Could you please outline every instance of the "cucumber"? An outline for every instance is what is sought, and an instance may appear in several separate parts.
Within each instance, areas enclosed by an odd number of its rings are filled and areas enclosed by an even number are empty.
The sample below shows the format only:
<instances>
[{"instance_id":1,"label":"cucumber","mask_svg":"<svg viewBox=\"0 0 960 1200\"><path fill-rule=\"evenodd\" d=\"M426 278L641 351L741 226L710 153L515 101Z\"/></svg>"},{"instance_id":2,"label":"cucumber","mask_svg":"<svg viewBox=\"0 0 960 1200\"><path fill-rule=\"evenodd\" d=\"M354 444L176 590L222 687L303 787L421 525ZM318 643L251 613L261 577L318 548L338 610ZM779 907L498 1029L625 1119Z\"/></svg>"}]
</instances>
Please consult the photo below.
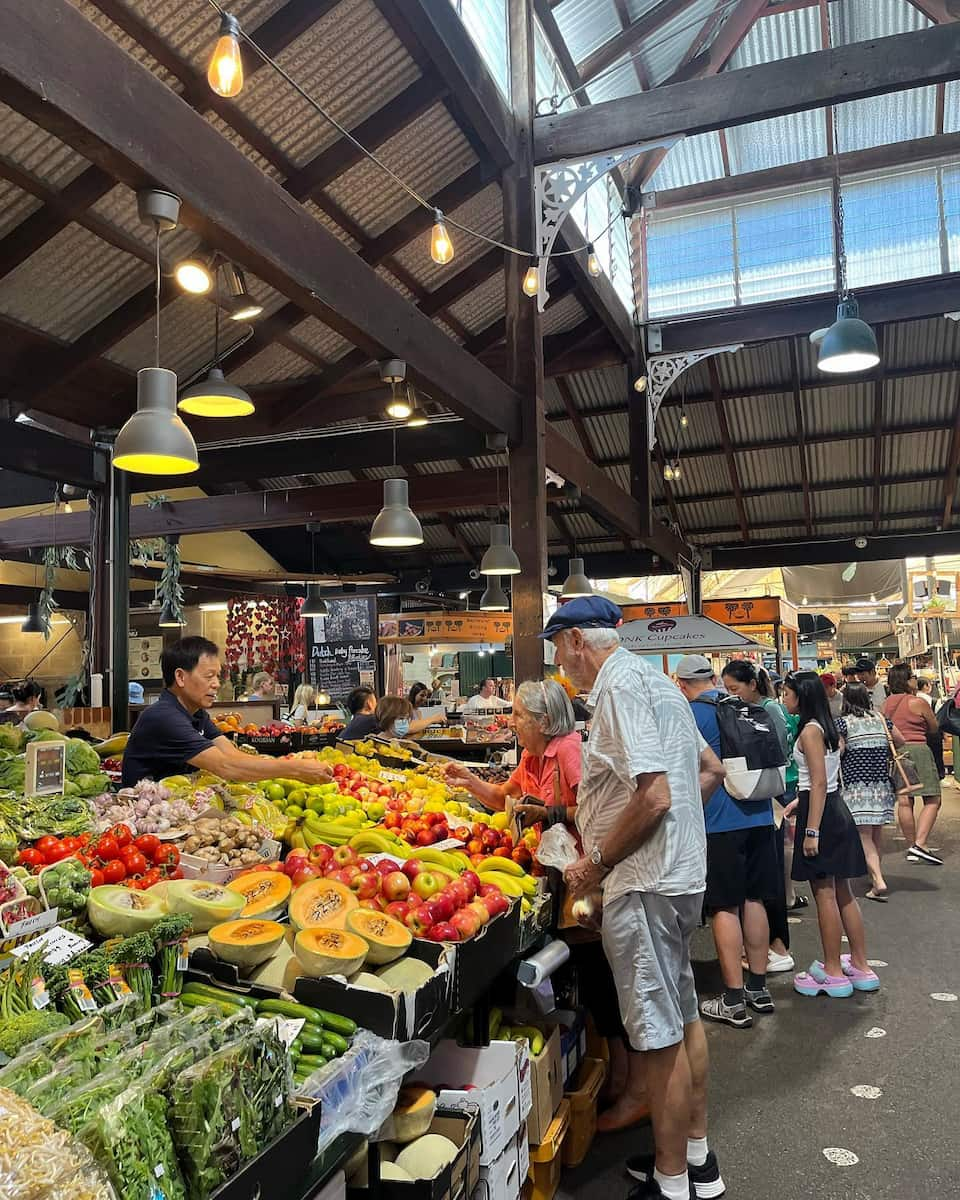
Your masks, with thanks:
<instances>
[{"instance_id":1,"label":"cucumber","mask_svg":"<svg viewBox=\"0 0 960 1200\"><path fill-rule=\"evenodd\" d=\"M321 1051L326 1036L317 1031L305 1027L300 1031L299 1038L303 1051L308 1053Z\"/></svg>"},{"instance_id":2,"label":"cucumber","mask_svg":"<svg viewBox=\"0 0 960 1200\"><path fill-rule=\"evenodd\" d=\"M206 996L210 999L247 1007L257 1010L258 1002L254 997L237 991L217 988L203 983L189 982L184 987L181 995L199 995Z\"/></svg>"},{"instance_id":3,"label":"cucumber","mask_svg":"<svg viewBox=\"0 0 960 1200\"><path fill-rule=\"evenodd\" d=\"M189 1009L211 1005L218 1007L223 1014L228 1016L243 1011L244 1006L211 997L189 994L183 994L180 998L182 1004Z\"/></svg>"},{"instance_id":4,"label":"cucumber","mask_svg":"<svg viewBox=\"0 0 960 1200\"><path fill-rule=\"evenodd\" d=\"M338 1054L344 1054L349 1048L349 1042L342 1036L325 1028L322 1037L323 1041L330 1044L336 1048Z\"/></svg>"},{"instance_id":5,"label":"cucumber","mask_svg":"<svg viewBox=\"0 0 960 1200\"><path fill-rule=\"evenodd\" d=\"M355 1021L347 1017L320 1009L313 1010L317 1014L325 1029L345 1037L352 1037L357 1031L358 1027Z\"/></svg>"},{"instance_id":6,"label":"cucumber","mask_svg":"<svg viewBox=\"0 0 960 1200\"><path fill-rule=\"evenodd\" d=\"M315 1055L302 1055L299 1061L298 1069L307 1068L311 1070L315 1070L327 1064L329 1060L327 1057L321 1054Z\"/></svg>"},{"instance_id":7,"label":"cucumber","mask_svg":"<svg viewBox=\"0 0 960 1200\"><path fill-rule=\"evenodd\" d=\"M340 1057L343 1052L334 1044L324 1040L322 1044L322 1054L329 1059Z\"/></svg>"},{"instance_id":8,"label":"cucumber","mask_svg":"<svg viewBox=\"0 0 960 1200\"><path fill-rule=\"evenodd\" d=\"M277 999L264 999L256 1002L256 1007L259 1014L266 1015L277 1015L293 1019L302 1019L318 1025L321 1023L321 1016L318 1010L290 1001L285 1001Z\"/></svg>"}]
</instances>

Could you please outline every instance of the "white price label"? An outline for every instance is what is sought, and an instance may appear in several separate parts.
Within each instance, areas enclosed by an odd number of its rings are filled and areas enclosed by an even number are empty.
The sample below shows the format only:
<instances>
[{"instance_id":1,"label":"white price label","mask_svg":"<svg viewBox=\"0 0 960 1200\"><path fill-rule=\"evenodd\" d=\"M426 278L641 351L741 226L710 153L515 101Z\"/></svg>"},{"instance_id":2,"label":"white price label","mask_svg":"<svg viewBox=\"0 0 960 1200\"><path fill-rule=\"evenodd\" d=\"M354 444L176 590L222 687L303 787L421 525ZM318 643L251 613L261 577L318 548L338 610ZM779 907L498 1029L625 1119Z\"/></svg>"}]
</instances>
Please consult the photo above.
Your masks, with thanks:
<instances>
[{"instance_id":1,"label":"white price label","mask_svg":"<svg viewBox=\"0 0 960 1200\"><path fill-rule=\"evenodd\" d=\"M239 1117L234 1117L231 1122L231 1131L235 1132L239 1129L241 1122Z\"/></svg>"},{"instance_id":2,"label":"white price label","mask_svg":"<svg viewBox=\"0 0 960 1200\"><path fill-rule=\"evenodd\" d=\"M274 1107L278 1108L282 1105L283 1101L283 1097L281 1093L277 1093L274 1098Z\"/></svg>"},{"instance_id":3,"label":"white price label","mask_svg":"<svg viewBox=\"0 0 960 1200\"><path fill-rule=\"evenodd\" d=\"M183 972L187 970L189 966L189 952L185 943L178 952L176 967L177 972Z\"/></svg>"},{"instance_id":4,"label":"white price label","mask_svg":"<svg viewBox=\"0 0 960 1200\"><path fill-rule=\"evenodd\" d=\"M165 1174L165 1170L163 1164L157 1163L154 1167L154 1173L156 1178L161 1178Z\"/></svg>"}]
</instances>

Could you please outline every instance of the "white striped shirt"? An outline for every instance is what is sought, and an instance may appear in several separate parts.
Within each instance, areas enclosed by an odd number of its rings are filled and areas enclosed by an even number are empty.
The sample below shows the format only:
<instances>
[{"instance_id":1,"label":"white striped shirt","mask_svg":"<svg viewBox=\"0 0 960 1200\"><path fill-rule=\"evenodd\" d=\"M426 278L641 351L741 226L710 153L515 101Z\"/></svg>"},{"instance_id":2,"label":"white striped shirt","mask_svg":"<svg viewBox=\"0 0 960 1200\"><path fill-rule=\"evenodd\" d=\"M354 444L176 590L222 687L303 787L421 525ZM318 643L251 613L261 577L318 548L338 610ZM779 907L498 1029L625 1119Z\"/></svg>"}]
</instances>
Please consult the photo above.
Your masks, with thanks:
<instances>
[{"instance_id":1,"label":"white striped shirt","mask_svg":"<svg viewBox=\"0 0 960 1200\"><path fill-rule=\"evenodd\" d=\"M604 842L604 836L614 827L636 791L637 779L642 774L666 773L671 795L671 808L651 838L609 872L602 887L606 905L632 890L680 896L705 890L706 838L699 782L700 735L687 701L668 677L622 647L604 660L587 703L594 710L589 739L583 749L583 774L578 793L577 823L586 853Z\"/></svg>"}]
</instances>

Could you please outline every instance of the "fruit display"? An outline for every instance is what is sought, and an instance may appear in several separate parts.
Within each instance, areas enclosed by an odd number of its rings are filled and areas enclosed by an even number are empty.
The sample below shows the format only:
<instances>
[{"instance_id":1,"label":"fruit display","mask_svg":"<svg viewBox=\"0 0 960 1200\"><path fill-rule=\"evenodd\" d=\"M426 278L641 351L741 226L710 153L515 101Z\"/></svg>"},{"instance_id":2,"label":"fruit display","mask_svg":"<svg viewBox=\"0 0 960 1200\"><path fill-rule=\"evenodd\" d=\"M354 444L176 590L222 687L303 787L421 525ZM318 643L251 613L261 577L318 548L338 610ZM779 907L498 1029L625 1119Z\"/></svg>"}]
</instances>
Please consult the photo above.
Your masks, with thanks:
<instances>
[{"instance_id":1,"label":"fruit display","mask_svg":"<svg viewBox=\"0 0 960 1200\"><path fill-rule=\"evenodd\" d=\"M412 751L397 740L374 741L371 738L350 743L353 747L356 754L364 758L375 759L379 753L391 758L406 761L410 761L414 756Z\"/></svg>"},{"instance_id":2,"label":"fruit display","mask_svg":"<svg viewBox=\"0 0 960 1200\"><path fill-rule=\"evenodd\" d=\"M254 723L245 721L241 713L234 712L219 716L214 720L214 724L220 732L227 734L236 734L241 733L251 736L267 736L278 737L292 733L294 726L285 722L273 721L266 725L258 725Z\"/></svg>"},{"instance_id":3,"label":"fruit display","mask_svg":"<svg viewBox=\"0 0 960 1200\"><path fill-rule=\"evenodd\" d=\"M284 937L284 927L275 921L245 918L216 924L208 931L208 941L211 951L217 958L242 968L249 969L267 961L275 954Z\"/></svg>"},{"instance_id":4,"label":"fruit display","mask_svg":"<svg viewBox=\"0 0 960 1200\"><path fill-rule=\"evenodd\" d=\"M270 920L285 915L292 890L292 880L281 871L251 869L226 884L227 889L240 895L245 902L240 917Z\"/></svg>"},{"instance_id":5,"label":"fruit display","mask_svg":"<svg viewBox=\"0 0 960 1200\"><path fill-rule=\"evenodd\" d=\"M122 822L136 834L158 834L185 827L211 807L215 796L208 790L187 788L176 791L161 783L145 780L130 788L125 788L114 794L106 793L94 798L93 803L99 821L104 828Z\"/></svg>"}]
</instances>

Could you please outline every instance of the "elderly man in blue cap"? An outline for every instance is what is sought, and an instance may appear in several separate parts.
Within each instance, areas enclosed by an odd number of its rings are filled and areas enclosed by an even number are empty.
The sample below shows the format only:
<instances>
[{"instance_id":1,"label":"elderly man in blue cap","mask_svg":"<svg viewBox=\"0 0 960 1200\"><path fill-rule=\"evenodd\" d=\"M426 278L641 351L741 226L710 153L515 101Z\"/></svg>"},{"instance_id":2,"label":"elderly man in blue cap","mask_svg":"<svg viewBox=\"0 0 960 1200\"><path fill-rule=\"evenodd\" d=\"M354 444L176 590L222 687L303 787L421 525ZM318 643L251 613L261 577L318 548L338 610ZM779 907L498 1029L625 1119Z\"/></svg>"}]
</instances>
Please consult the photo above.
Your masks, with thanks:
<instances>
[{"instance_id":1,"label":"elderly man in blue cap","mask_svg":"<svg viewBox=\"0 0 960 1200\"><path fill-rule=\"evenodd\" d=\"M578 795L577 824L586 854L564 872L569 887L576 897L603 890L602 941L617 985L622 1019L633 1051L644 1053L646 1081L656 1144L656 1157L629 1159L627 1171L641 1182L633 1200L715 1198L725 1193L716 1157L708 1148L706 1136L707 1044L701 1025L689 950L690 936L699 923L705 886L706 846L702 803L723 777L722 765L700 736L686 700L667 677L619 645L620 610L604 598L596 596L572 600L555 611L540 636L553 642L558 664L578 689L589 692L588 705L593 711L590 735L583 752L583 776Z\"/></svg>"}]
</instances>

